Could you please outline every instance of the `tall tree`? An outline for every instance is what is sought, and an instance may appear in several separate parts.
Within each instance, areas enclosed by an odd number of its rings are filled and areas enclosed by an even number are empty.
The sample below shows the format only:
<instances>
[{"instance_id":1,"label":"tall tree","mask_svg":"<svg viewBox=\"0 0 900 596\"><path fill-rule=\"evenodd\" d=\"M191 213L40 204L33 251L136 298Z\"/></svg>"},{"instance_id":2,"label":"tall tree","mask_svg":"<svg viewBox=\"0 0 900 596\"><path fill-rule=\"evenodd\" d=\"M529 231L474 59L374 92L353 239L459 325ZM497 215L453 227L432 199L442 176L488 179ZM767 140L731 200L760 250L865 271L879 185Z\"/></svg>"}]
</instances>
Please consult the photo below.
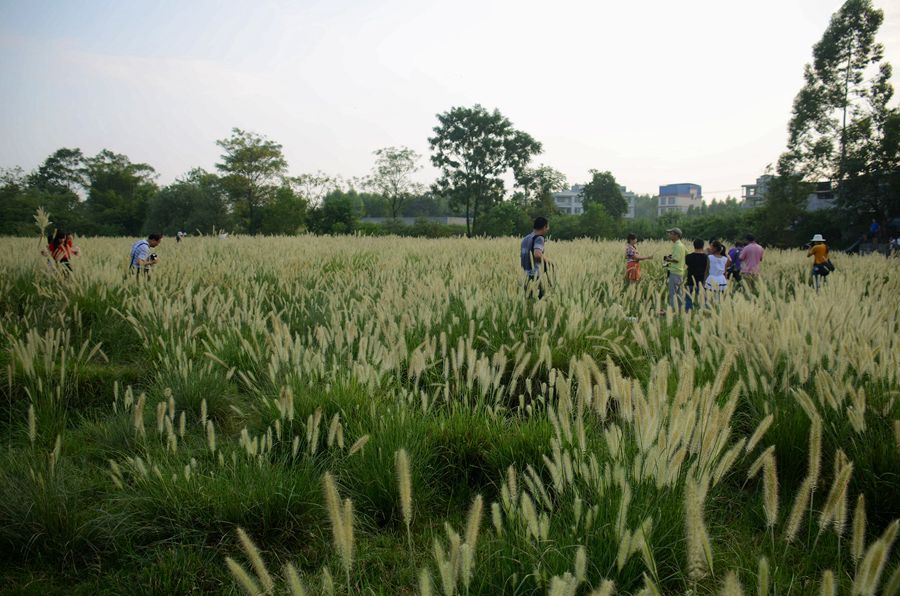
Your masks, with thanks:
<instances>
[{"instance_id":1,"label":"tall tree","mask_svg":"<svg viewBox=\"0 0 900 596\"><path fill-rule=\"evenodd\" d=\"M650 195L637 195L635 198L635 219L656 219L658 216L658 197Z\"/></svg>"},{"instance_id":2,"label":"tall tree","mask_svg":"<svg viewBox=\"0 0 900 596\"><path fill-rule=\"evenodd\" d=\"M597 170L589 170L593 178L583 187L583 203L586 207L593 202L602 205L609 216L615 219L622 217L628 211L628 203L624 197L620 187L613 176L609 171L601 172Z\"/></svg>"},{"instance_id":3,"label":"tall tree","mask_svg":"<svg viewBox=\"0 0 900 596\"><path fill-rule=\"evenodd\" d=\"M532 216L544 215L543 216L555 215L558 211L552 193L564 190L568 187L567 179L563 173L547 165L541 165L534 168L527 168L523 174L521 184L524 206Z\"/></svg>"},{"instance_id":4,"label":"tall tree","mask_svg":"<svg viewBox=\"0 0 900 596\"><path fill-rule=\"evenodd\" d=\"M813 62L804 68L805 83L795 99L789 129L788 148L778 161L778 175L783 176L799 176L809 182L824 180L838 181L838 204L862 217L861 211L870 211L886 218L893 202L889 183L900 164L896 142L890 137L897 134L891 123L897 118L898 109L888 106L894 90L889 83L892 68L883 58L884 49L876 40L876 34L883 20L883 13L873 7L871 0L847 0L833 16L822 38L813 48Z\"/></svg>"},{"instance_id":5,"label":"tall tree","mask_svg":"<svg viewBox=\"0 0 900 596\"><path fill-rule=\"evenodd\" d=\"M234 205L236 214L241 218L244 228L251 234L257 232L260 225L261 217L260 208L272 201L281 179L288 166L282 152L282 146L256 133L233 128L231 137L216 141L217 145L222 148L221 162L216 164L216 168L223 173L225 186Z\"/></svg>"},{"instance_id":6,"label":"tall tree","mask_svg":"<svg viewBox=\"0 0 900 596\"><path fill-rule=\"evenodd\" d=\"M28 176L28 191L39 204L51 210L59 226L70 231L85 230L85 206L83 200L88 187L88 178L87 161L79 148L62 148L49 155L40 166Z\"/></svg>"},{"instance_id":7,"label":"tall tree","mask_svg":"<svg viewBox=\"0 0 900 596\"><path fill-rule=\"evenodd\" d=\"M40 205L33 193L29 193L26 175L20 167L0 169L0 235L19 235L24 236L33 234L34 227L29 218Z\"/></svg>"},{"instance_id":8,"label":"tall tree","mask_svg":"<svg viewBox=\"0 0 900 596\"><path fill-rule=\"evenodd\" d=\"M477 228L478 215L505 197L505 186L503 177L511 171L517 183L520 184L531 157L541 152L541 144L526 133L515 129L510 121L497 110L490 112L478 104L473 107L455 107L437 117L440 124L433 129L435 136L428 139L432 151L431 162L442 171L433 186L434 193L445 195L457 204L464 205L467 222L467 235L471 236Z\"/></svg>"},{"instance_id":9,"label":"tall tree","mask_svg":"<svg viewBox=\"0 0 900 596\"><path fill-rule=\"evenodd\" d=\"M316 206L320 205L326 196L335 191L340 190L341 184L341 178L330 176L320 170L312 174L302 174L298 176L287 178L290 185L298 195L305 199L310 206Z\"/></svg>"},{"instance_id":10,"label":"tall tree","mask_svg":"<svg viewBox=\"0 0 900 596\"><path fill-rule=\"evenodd\" d=\"M420 169L419 163L420 155L408 147L386 147L375 151L376 160L370 175L365 181L365 186L371 190L385 197L390 209L390 216L395 219L400 217L405 202L413 195L421 192L423 186L411 180L411 175Z\"/></svg>"},{"instance_id":11,"label":"tall tree","mask_svg":"<svg viewBox=\"0 0 900 596\"><path fill-rule=\"evenodd\" d=\"M230 211L228 207L228 196L223 187L220 177L201 168L195 168L160 191L149 201L144 229L149 232L153 231L169 234L182 230L191 233L196 231L206 234L212 233L214 229L229 229L232 224Z\"/></svg>"},{"instance_id":12,"label":"tall tree","mask_svg":"<svg viewBox=\"0 0 900 596\"><path fill-rule=\"evenodd\" d=\"M262 218L259 232L268 235L293 235L302 231L307 217L307 201L293 190L286 180L276 191L273 200L262 209Z\"/></svg>"},{"instance_id":13,"label":"tall tree","mask_svg":"<svg viewBox=\"0 0 900 596\"><path fill-rule=\"evenodd\" d=\"M62 192L66 191L76 194L83 191L87 186L88 179L87 174L87 163L80 149L60 148L48 157L29 177L29 185L43 191Z\"/></svg>"},{"instance_id":14,"label":"tall tree","mask_svg":"<svg viewBox=\"0 0 900 596\"><path fill-rule=\"evenodd\" d=\"M157 191L155 180L157 174L151 166L141 163L132 163L127 156L104 149L95 156L86 160L87 167L88 193L86 204L90 227L88 230L98 234L111 235L136 235L141 232L145 218L148 201Z\"/></svg>"}]
</instances>

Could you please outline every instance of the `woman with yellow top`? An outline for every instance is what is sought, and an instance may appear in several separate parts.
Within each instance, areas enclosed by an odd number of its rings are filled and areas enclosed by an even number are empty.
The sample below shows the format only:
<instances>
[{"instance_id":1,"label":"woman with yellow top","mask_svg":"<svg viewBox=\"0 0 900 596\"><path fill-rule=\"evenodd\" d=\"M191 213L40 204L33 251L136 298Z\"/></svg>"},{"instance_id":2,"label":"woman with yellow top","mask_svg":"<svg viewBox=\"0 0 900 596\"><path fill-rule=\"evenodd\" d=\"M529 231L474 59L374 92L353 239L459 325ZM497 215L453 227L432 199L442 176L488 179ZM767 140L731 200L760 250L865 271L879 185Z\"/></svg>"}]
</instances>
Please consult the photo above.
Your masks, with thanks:
<instances>
[{"instance_id":1,"label":"woman with yellow top","mask_svg":"<svg viewBox=\"0 0 900 596\"><path fill-rule=\"evenodd\" d=\"M811 241L811 246L808 251L807 256L813 257L813 264L812 273L815 287L817 291L822 283L830 272L828 265L829 261L829 252L825 240L821 234L815 234Z\"/></svg>"}]
</instances>

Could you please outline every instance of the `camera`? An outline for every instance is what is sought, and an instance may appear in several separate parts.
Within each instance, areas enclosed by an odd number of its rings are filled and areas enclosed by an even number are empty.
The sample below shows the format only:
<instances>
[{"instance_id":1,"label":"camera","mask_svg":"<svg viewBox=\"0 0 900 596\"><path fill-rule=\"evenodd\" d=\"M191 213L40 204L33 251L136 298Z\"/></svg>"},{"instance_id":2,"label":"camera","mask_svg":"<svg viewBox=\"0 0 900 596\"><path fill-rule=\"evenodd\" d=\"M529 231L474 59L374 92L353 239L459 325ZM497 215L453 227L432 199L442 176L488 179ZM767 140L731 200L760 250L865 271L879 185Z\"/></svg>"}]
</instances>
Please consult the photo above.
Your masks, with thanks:
<instances>
[{"instance_id":1,"label":"camera","mask_svg":"<svg viewBox=\"0 0 900 596\"><path fill-rule=\"evenodd\" d=\"M150 262L154 262L158 259L158 255L155 253L151 253L148 257L148 261Z\"/></svg>"}]
</instances>

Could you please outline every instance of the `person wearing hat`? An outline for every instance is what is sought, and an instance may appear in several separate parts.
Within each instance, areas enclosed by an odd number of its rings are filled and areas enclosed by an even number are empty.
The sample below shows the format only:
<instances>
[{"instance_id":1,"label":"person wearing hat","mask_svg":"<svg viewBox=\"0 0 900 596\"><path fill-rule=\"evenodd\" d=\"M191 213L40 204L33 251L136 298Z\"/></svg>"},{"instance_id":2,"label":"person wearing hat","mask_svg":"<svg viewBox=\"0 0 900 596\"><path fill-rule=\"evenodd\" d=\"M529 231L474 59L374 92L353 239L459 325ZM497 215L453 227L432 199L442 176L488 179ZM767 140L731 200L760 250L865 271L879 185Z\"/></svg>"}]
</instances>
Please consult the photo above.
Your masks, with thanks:
<instances>
[{"instance_id":1,"label":"person wearing hat","mask_svg":"<svg viewBox=\"0 0 900 596\"><path fill-rule=\"evenodd\" d=\"M683 235L680 228L676 227L666 230L669 238L673 243L671 254L664 257L668 273L668 305L672 310L680 311L682 307L682 288L686 267L685 259L686 257L686 250L681 240Z\"/></svg>"},{"instance_id":2,"label":"person wearing hat","mask_svg":"<svg viewBox=\"0 0 900 596\"><path fill-rule=\"evenodd\" d=\"M829 259L829 252L825 240L821 234L815 234L811 241L812 246L809 248L807 256L813 256L813 264L812 273L815 287L818 292L818 290L822 282L830 272L828 265Z\"/></svg>"}]
</instances>

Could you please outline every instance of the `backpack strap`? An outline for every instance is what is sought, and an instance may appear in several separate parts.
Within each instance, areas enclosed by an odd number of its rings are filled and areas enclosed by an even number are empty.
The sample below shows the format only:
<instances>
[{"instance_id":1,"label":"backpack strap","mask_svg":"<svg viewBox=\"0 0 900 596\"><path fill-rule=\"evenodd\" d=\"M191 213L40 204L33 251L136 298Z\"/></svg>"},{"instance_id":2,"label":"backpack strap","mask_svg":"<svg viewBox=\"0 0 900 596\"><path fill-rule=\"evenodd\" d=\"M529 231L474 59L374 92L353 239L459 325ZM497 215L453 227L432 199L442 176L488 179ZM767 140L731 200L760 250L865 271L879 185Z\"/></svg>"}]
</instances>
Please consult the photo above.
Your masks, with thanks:
<instances>
[{"instance_id":1,"label":"backpack strap","mask_svg":"<svg viewBox=\"0 0 900 596\"><path fill-rule=\"evenodd\" d=\"M146 240L142 240L134 245L131 252L130 268L135 266L136 252L139 246L144 245L150 246Z\"/></svg>"}]
</instances>

